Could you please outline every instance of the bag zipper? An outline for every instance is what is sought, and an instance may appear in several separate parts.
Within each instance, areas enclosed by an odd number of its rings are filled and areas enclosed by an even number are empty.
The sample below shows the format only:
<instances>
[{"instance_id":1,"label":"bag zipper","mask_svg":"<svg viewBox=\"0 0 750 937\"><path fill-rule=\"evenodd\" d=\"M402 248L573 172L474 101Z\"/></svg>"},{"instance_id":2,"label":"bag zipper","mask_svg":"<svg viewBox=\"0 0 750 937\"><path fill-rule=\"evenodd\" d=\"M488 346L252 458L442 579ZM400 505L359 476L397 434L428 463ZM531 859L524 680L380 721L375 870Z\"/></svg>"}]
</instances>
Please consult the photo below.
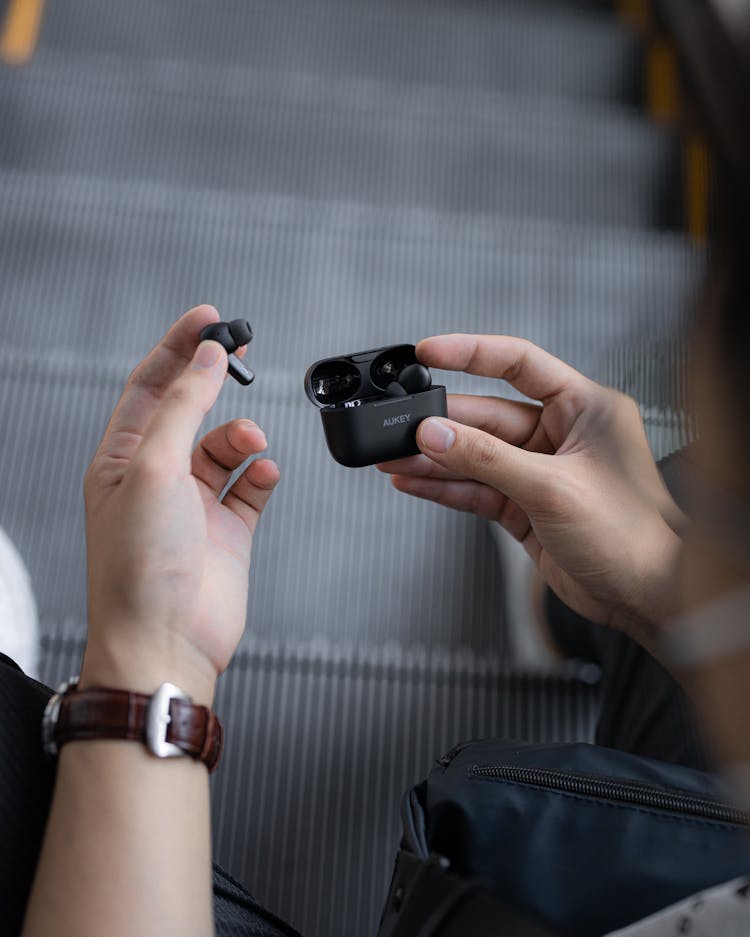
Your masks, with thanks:
<instances>
[{"instance_id":1,"label":"bag zipper","mask_svg":"<svg viewBox=\"0 0 750 937\"><path fill-rule=\"evenodd\" d=\"M470 778L486 777L512 781L564 792L683 814L703 819L745 826L750 825L750 813L704 796L652 787L639 782L629 782L571 774L546 769L490 765L473 765L469 771Z\"/></svg>"}]
</instances>

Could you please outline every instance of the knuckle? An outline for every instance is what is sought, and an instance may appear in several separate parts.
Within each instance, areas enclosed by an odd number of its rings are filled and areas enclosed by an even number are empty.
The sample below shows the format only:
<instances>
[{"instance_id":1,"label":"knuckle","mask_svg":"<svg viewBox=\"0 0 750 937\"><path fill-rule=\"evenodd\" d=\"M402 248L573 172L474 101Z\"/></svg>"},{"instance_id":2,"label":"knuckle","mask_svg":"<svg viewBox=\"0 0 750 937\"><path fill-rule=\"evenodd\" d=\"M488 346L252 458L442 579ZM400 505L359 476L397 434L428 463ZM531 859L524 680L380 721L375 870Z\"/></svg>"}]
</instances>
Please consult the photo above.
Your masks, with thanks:
<instances>
[{"instance_id":1,"label":"knuckle","mask_svg":"<svg viewBox=\"0 0 750 937\"><path fill-rule=\"evenodd\" d=\"M206 399L207 387L199 376L197 380L192 375L181 377L170 386L164 397L168 409L186 412L198 411L205 413L209 407Z\"/></svg>"},{"instance_id":2,"label":"knuckle","mask_svg":"<svg viewBox=\"0 0 750 937\"><path fill-rule=\"evenodd\" d=\"M568 392L568 399L572 407L575 412L584 412L589 410L596 406L598 401L605 400L609 392L609 388L605 387L587 379L573 383Z\"/></svg>"},{"instance_id":3,"label":"knuckle","mask_svg":"<svg viewBox=\"0 0 750 937\"><path fill-rule=\"evenodd\" d=\"M472 347L467 361L463 369L471 373L477 368L482 351L481 341L477 338L474 343L473 347Z\"/></svg>"},{"instance_id":4,"label":"knuckle","mask_svg":"<svg viewBox=\"0 0 750 937\"><path fill-rule=\"evenodd\" d=\"M467 506L467 510L472 513L478 515L480 514L482 505L481 500L481 490L478 486L473 488L472 488L469 494Z\"/></svg>"},{"instance_id":5,"label":"knuckle","mask_svg":"<svg viewBox=\"0 0 750 937\"><path fill-rule=\"evenodd\" d=\"M640 419L640 407L637 401L631 396L622 392L616 391L615 392L618 407L626 416L631 417L636 416Z\"/></svg>"},{"instance_id":6,"label":"knuckle","mask_svg":"<svg viewBox=\"0 0 750 937\"><path fill-rule=\"evenodd\" d=\"M627 408L635 403L632 397L614 387L603 385L595 385L598 389L602 400L606 401L612 408Z\"/></svg>"},{"instance_id":7,"label":"knuckle","mask_svg":"<svg viewBox=\"0 0 750 937\"><path fill-rule=\"evenodd\" d=\"M517 339L515 346L516 352L513 359L503 371L502 378L512 384L518 380L524 370L525 365L529 349L531 343L524 339Z\"/></svg>"},{"instance_id":8,"label":"knuckle","mask_svg":"<svg viewBox=\"0 0 750 937\"><path fill-rule=\"evenodd\" d=\"M132 483L138 487L157 487L162 483L165 472L165 468L164 461L151 455L144 455L140 454L131 461L129 472Z\"/></svg>"},{"instance_id":9,"label":"knuckle","mask_svg":"<svg viewBox=\"0 0 750 937\"><path fill-rule=\"evenodd\" d=\"M553 466L544 475L535 486L534 497L534 510L557 522L575 513L576 505L580 503L580 497L575 477L561 468Z\"/></svg>"},{"instance_id":10,"label":"knuckle","mask_svg":"<svg viewBox=\"0 0 750 937\"><path fill-rule=\"evenodd\" d=\"M491 467L495 464L497 457L496 447L491 437L481 432L471 434L465 449L465 455L468 462L479 469L486 469Z\"/></svg>"},{"instance_id":11,"label":"knuckle","mask_svg":"<svg viewBox=\"0 0 750 937\"><path fill-rule=\"evenodd\" d=\"M165 375L160 377L148 372L145 367L144 362L141 362L135 366L128 376L126 382L126 390L130 391L135 390L145 390L154 393L158 393L163 392L168 385L168 381Z\"/></svg>"},{"instance_id":12,"label":"knuckle","mask_svg":"<svg viewBox=\"0 0 750 937\"><path fill-rule=\"evenodd\" d=\"M126 386L134 386L142 383L141 376L142 362L132 368L128 374L126 381Z\"/></svg>"},{"instance_id":13,"label":"knuckle","mask_svg":"<svg viewBox=\"0 0 750 937\"><path fill-rule=\"evenodd\" d=\"M625 393L613 388L606 388L606 395L603 400L606 411L609 415L611 421L624 427L631 424L635 421L640 421L641 417L639 404L634 398Z\"/></svg>"},{"instance_id":14,"label":"knuckle","mask_svg":"<svg viewBox=\"0 0 750 937\"><path fill-rule=\"evenodd\" d=\"M564 406L567 418L572 421L579 415L584 414L598 418L610 416L616 411L616 397L618 392L613 389L589 380L585 379L571 385L566 392Z\"/></svg>"},{"instance_id":15,"label":"knuckle","mask_svg":"<svg viewBox=\"0 0 750 937\"><path fill-rule=\"evenodd\" d=\"M169 389L168 396L172 403L179 404L190 404L194 402L196 395L193 382L184 380L177 380Z\"/></svg>"}]
</instances>

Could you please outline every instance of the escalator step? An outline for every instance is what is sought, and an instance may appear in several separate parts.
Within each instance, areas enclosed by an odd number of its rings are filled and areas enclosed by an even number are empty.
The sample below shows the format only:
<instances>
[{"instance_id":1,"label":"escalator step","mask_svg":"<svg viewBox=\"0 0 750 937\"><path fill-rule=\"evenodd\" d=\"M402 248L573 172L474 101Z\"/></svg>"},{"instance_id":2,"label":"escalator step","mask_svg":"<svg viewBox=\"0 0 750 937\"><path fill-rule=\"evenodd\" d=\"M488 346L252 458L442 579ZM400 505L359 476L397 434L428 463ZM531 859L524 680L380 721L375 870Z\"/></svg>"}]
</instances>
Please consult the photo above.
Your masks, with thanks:
<instances>
[{"instance_id":1,"label":"escalator step","mask_svg":"<svg viewBox=\"0 0 750 937\"><path fill-rule=\"evenodd\" d=\"M131 0L126 4L103 4L98 0L68 0L63 4L49 4L42 36L43 47L79 53L110 53L138 58L181 59L196 63L245 65L272 70L325 74L344 79L360 77L447 87L564 95L593 100L636 102L639 93L641 54L638 38L619 26L613 17L578 10L540 9L527 2L484 4L327 3L304 0Z\"/></svg>"},{"instance_id":2,"label":"escalator step","mask_svg":"<svg viewBox=\"0 0 750 937\"><path fill-rule=\"evenodd\" d=\"M266 368L288 370L302 377L311 359L451 330L502 332L528 336L596 379L614 382L649 406L674 403L655 378L663 363L644 361L632 371L626 349L645 338L670 339L700 287L705 256L681 236L463 216L214 192L167 186L0 172L0 274L4 349L13 352L45 347L54 334L57 354L102 354L134 362L180 311L200 301L213 301L230 319L245 314L259 325L257 346Z\"/></svg>"},{"instance_id":3,"label":"escalator step","mask_svg":"<svg viewBox=\"0 0 750 937\"><path fill-rule=\"evenodd\" d=\"M265 426L285 477L274 508L281 517L264 531L255 601L260 629L337 635L499 647L500 588L486 559L487 537L472 519L398 497L374 470L358 472L336 466L325 451L319 418L301 390L303 374L314 359L451 331L498 332L526 335L595 377L634 393L654 411L657 455L681 444L683 427L665 417L681 370L681 344L675 333L698 284L702 256L674 236L597 234L566 226L502 224L477 219L236 196L191 190L0 173L0 272L4 351L0 361L2 392L0 470L7 481L0 493L0 515L32 567L43 610L84 615L80 479L128 370L184 307L212 300L228 319L247 315L257 332L249 357L259 378L249 391L227 384L214 420L249 412ZM376 564L356 530L406 530L398 548L375 549ZM449 390L488 392L486 381L446 373ZM421 543L462 543L459 564L446 548L427 561ZM435 619L424 608L435 582L448 590ZM355 611L342 620L338 588L347 582ZM55 486L44 486L50 452L55 463ZM460 604L468 593L476 604L462 621ZM53 341L55 353L40 364L37 351ZM321 549L321 530L339 532ZM319 599L311 615L306 599L318 589ZM284 537L289 528L298 532L291 551Z\"/></svg>"},{"instance_id":4,"label":"escalator step","mask_svg":"<svg viewBox=\"0 0 750 937\"><path fill-rule=\"evenodd\" d=\"M30 68L0 73L0 167L157 181L249 192L269 192L313 198L354 200L382 204L636 227L672 227L680 222L674 197L679 191L678 147L670 136L629 113L610 108L580 107L550 99L509 96L475 96L381 83L346 83L325 79L196 66L185 63L153 63L93 58L81 61L51 53L39 54Z\"/></svg>"},{"instance_id":5,"label":"escalator step","mask_svg":"<svg viewBox=\"0 0 750 937\"><path fill-rule=\"evenodd\" d=\"M502 332L531 338L594 377L638 396L657 457L677 447L691 435L678 392L684 373L682 327L703 275L705 256L669 230L681 222L674 201L678 181L675 142L636 114L642 57L638 40L592 3L533 0L131 0L123 4L68 0L47 6L39 52L24 70L0 70L0 314L4 332L0 356L0 520L28 561L43 621L42 679L53 685L77 670L83 646L86 609L82 477L129 369L182 310L202 301L215 303L225 318L247 317L257 333L248 357L259 378L249 390L228 381L205 429L236 416L252 416L265 428L283 477L258 531L251 575L248 628L215 702L227 728L226 761L212 783L216 856L263 901L313 937L373 933L398 841L399 796L460 738L494 735L544 741L590 738L598 692L571 680L510 673L503 617L503 576L487 521L398 495L376 470L347 470L326 452L319 418L303 394L302 377L313 359L451 331ZM507 393L507 385L436 372L454 392Z\"/></svg>"}]
</instances>

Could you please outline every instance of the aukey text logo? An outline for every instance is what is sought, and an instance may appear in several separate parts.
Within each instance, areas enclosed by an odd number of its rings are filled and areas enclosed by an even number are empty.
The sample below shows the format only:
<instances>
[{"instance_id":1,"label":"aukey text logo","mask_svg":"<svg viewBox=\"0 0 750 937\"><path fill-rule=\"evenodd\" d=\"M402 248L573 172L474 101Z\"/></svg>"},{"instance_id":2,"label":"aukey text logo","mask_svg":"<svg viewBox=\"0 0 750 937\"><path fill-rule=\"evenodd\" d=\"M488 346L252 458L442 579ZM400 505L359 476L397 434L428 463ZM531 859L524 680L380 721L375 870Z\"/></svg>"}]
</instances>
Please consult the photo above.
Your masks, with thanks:
<instances>
[{"instance_id":1,"label":"aukey text logo","mask_svg":"<svg viewBox=\"0 0 750 937\"><path fill-rule=\"evenodd\" d=\"M383 427L388 427L393 426L397 424L401 424L408 423L410 419L411 415L410 413L406 414L402 414L398 416L391 417L384 419Z\"/></svg>"}]
</instances>

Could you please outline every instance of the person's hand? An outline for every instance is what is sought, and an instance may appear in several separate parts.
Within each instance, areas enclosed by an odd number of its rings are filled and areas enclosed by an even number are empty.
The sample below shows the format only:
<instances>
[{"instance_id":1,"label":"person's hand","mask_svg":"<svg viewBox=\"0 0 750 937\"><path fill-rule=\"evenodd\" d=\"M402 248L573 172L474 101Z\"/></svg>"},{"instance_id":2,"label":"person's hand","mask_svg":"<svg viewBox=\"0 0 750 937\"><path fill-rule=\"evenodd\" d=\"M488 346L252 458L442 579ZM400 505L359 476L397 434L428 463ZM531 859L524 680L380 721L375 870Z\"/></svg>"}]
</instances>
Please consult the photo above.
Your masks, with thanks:
<instances>
[{"instance_id":1,"label":"person's hand","mask_svg":"<svg viewBox=\"0 0 750 937\"><path fill-rule=\"evenodd\" d=\"M681 543L677 532L685 521L658 475L635 401L625 395L595 383L528 341L504 336L447 335L424 339L417 346L417 358L427 366L503 379L542 405L506 400L497 397L449 396L449 419L431 418L420 423L416 441L424 454L378 466L391 475L398 490L497 521L522 543L548 584L565 603L589 619L625 630L642 643L650 646L655 625L667 611L674 593L673 577Z\"/></svg>"},{"instance_id":2,"label":"person's hand","mask_svg":"<svg viewBox=\"0 0 750 937\"><path fill-rule=\"evenodd\" d=\"M266 449L265 434L250 420L236 419L206 434L193 451L193 441L203 419L216 400L227 372L227 354L216 341L198 342L201 328L220 319L215 308L200 305L182 316L147 358L132 372L83 482L85 488L89 598L89 633L80 685L116 686L152 693L162 681L174 682L200 702L210 702L216 678L228 664L244 629L252 537L261 513L280 477L276 465L266 458L253 461L220 502L219 497L231 474L245 459Z\"/></svg>"}]
</instances>

